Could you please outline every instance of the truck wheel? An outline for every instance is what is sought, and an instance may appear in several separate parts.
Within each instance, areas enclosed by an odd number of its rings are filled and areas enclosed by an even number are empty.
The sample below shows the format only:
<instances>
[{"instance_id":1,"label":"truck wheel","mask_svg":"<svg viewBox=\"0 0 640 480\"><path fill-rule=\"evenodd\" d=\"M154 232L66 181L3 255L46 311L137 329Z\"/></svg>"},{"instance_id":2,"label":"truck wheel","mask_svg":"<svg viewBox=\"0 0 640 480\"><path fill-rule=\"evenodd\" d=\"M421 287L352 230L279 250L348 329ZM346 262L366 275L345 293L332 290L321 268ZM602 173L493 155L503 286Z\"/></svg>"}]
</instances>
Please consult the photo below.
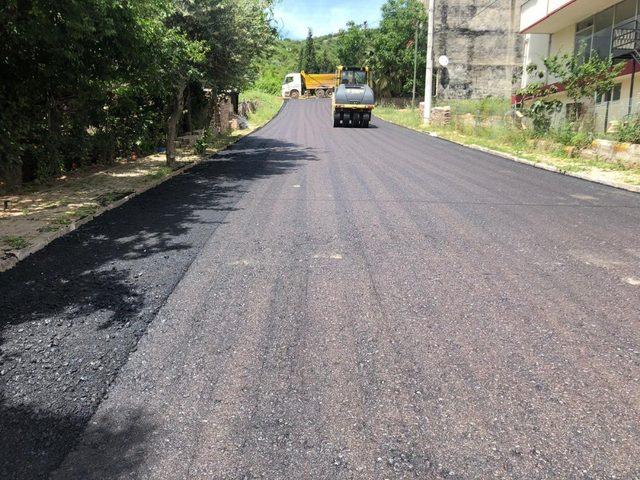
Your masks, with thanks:
<instances>
[{"instance_id":1,"label":"truck wheel","mask_svg":"<svg viewBox=\"0 0 640 480\"><path fill-rule=\"evenodd\" d=\"M334 113L333 118L333 124L334 128L340 126L340 113Z\"/></svg>"},{"instance_id":2,"label":"truck wheel","mask_svg":"<svg viewBox=\"0 0 640 480\"><path fill-rule=\"evenodd\" d=\"M354 127L359 128L362 126L362 114L358 112L356 112L353 120Z\"/></svg>"},{"instance_id":3,"label":"truck wheel","mask_svg":"<svg viewBox=\"0 0 640 480\"><path fill-rule=\"evenodd\" d=\"M370 121L368 119L363 121L362 126L363 128L367 128L369 127L369 123Z\"/></svg>"},{"instance_id":4,"label":"truck wheel","mask_svg":"<svg viewBox=\"0 0 640 480\"><path fill-rule=\"evenodd\" d=\"M292 90L290 93L290 98L294 99L298 99L300 96L300 95L299 91L295 90Z\"/></svg>"},{"instance_id":5,"label":"truck wheel","mask_svg":"<svg viewBox=\"0 0 640 480\"><path fill-rule=\"evenodd\" d=\"M332 97L333 95L333 89L328 89L326 92L326 96L328 97Z\"/></svg>"},{"instance_id":6,"label":"truck wheel","mask_svg":"<svg viewBox=\"0 0 640 480\"><path fill-rule=\"evenodd\" d=\"M318 89L315 91L315 95L319 98L325 98L325 91L322 89Z\"/></svg>"}]
</instances>

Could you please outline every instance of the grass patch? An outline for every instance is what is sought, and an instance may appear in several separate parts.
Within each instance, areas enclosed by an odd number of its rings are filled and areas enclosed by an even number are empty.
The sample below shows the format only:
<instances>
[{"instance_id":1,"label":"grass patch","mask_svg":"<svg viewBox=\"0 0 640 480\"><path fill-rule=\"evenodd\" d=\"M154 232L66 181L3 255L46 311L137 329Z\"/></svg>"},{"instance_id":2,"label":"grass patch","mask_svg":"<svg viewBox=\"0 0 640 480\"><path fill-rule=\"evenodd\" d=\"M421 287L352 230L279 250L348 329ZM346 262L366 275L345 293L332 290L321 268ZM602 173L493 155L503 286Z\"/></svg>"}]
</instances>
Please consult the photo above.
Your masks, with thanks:
<instances>
[{"instance_id":1,"label":"grass patch","mask_svg":"<svg viewBox=\"0 0 640 480\"><path fill-rule=\"evenodd\" d=\"M256 90L248 90L240 94L240 101L255 101L258 105L257 111L251 114L248 119L249 123L252 128L258 128L264 125L274 117L278 112L282 105L283 101L281 97Z\"/></svg>"},{"instance_id":2,"label":"grass patch","mask_svg":"<svg viewBox=\"0 0 640 480\"><path fill-rule=\"evenodd\" d=\"M167 166L162 166L152 172L147 174L146 177L153 180L159 180L168 176L173 172L173 169Z\"/></svg>"},{"instance_id":3,"label":"grass patch","mask_svg":"<svg viewBox=\"0 0 640 480\"><path fill-rule=\"evenodd\" d=\"M503 98L495 98L489 97L482 99L465 99L441 101L435 106L450 106L452 115L458 115L469 114L484 116L503 116L510 112L511 108L510 100Z\"/></svg>"},{"instance_id":4,"label":"grass patch","mask_svg":"<svg viewBox=\"0 0 640 480\"><path fill-rule=\"evenodd\" d=\"M420 131L427 131L423 125L419 109L404 108L400 109L389 106L377 106L374 111L375 115L387 121Z\"/></svg>"},{"instance_id":5,"label":"grass patch","mask_svg":"<svg viewBox=\"0 0 640 480\"><path fill-rule=\"evenodd\" d=\"M551 133L547 139L535 139L530 132L506 125L483 126L480 122L470 124L459 120L453 113L454 107L452 101L452 124L445 126L434 125L427 128L423 125L419 110L407 108L402 109L385 106L375 108L375 114L384 120L419 131L434 133L443 138L468 145L474 145L521 157L534 162L552 165L564 172L583 172L599 177L603 175L608 179L640 186L640 168L612 162L580 156L579 152L569 155L564 144L554 140ZM500 112L502 102L494 99L485 107L487 112ZM473 105L473 101L464 101L463 105L468 109Z\"/></svg>"},{"instance_id":6,"label":"grass patch","mask_svg":"<svg viewBox=\"0 0 640 480\"><path fill-rule=\"evenodd\" d=\"M54 226L61 227L65 226L70 225L72 221L69 217L65 215L54 219L50 223Z\"/></svg>"},{"instance_id":7,"label":"grass patch","mask_svg":"<svg viewBox=\"0 0 640 480\"><path fill-rule=\"evenodd\" d=\"M98 205L83 205L74 210L67 213L69 215L77 219L81 219L95 214L98 209Z\"/></svg>"},{"instance_id":8,"label":"grass patch","mask_svg":"<svg viewBox=\"0 0 640 480\"><path fill-rule=\"evenodd\" d=\"M29 246L30 244L24 237L20 236L6 236L2 238L3 244L8 245L11 249L18 250L23 249Z\"/></svg>"},{"instance_id":9,"label":"grass patch","mask_svg":"<svg viewBox=\"0 0 640 480\"><path fill-rule=\"evenodd\" d=\"M60 229L60 226L52 225L49 225L38 228L37 231L40 233L49 233L54 232Z\"/></svg>"},{"instance_id":10,"label":"grass patch","mask_svg":"<svg viewBox=\"0 0 640 480\"><path fill-rule=\"evenodd\" d=\"M99 205L104 207L113 203L135 192L131 190L126 191L118 191L108 192L98 196L95 200Z\"/></svg>"}]
</instances>

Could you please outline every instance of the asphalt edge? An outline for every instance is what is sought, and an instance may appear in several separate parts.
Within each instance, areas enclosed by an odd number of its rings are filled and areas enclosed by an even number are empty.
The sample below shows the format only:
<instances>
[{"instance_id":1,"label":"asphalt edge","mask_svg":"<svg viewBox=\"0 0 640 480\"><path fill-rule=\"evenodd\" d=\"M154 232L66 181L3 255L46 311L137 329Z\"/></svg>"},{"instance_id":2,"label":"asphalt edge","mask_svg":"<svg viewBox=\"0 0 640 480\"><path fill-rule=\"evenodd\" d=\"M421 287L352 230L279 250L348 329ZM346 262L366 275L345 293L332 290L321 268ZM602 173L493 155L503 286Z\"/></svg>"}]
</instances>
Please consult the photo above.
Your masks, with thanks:
<instances>
[{"instance_id":1,"label":"asphalt edge","mask_svg":"<svg viewBox=\"0 0 640 480\"><path fill-rule=\"evenodd\" d=\"M142 187L130 194L106 206L99 208L95 213L74 221L60 229L46 236L40 241L35 244L23 249L9 251L10 258L0 260L0 273L8 270L14 267L21 261L42 249L55 240L67 234L76 230L83 225L89 222L108 211L117 208L137 196L148 191L177 176L185 173L204 162L227 150L241 140L254 134L270 124L281 112L287 102L286 98L278 110L270 120L245 135L240 135L224 147L211 154L205 154L198 159L186 165L175 170L165 177L154 181Z\"/></svg>"},{"instance_id":2,"label":"asphalt edge","mask_svg":"<svg viewBox=\"0 0 640 480\"><path fill-rule=\"evenodd\" d=\"M384 119L380 117L375 117L378 119L405 129L445 141L460 146L479 151L533 167L562 175L576 178L598 184L634 193L640 193L640 186L605 180L600 180L592 178L585 174L578 172L569 172L548 164L529 160L519 156L503 152L474 144L469 144L443 137L434 132L425 131L419 130Z\"/></svg>"}]
</instances>

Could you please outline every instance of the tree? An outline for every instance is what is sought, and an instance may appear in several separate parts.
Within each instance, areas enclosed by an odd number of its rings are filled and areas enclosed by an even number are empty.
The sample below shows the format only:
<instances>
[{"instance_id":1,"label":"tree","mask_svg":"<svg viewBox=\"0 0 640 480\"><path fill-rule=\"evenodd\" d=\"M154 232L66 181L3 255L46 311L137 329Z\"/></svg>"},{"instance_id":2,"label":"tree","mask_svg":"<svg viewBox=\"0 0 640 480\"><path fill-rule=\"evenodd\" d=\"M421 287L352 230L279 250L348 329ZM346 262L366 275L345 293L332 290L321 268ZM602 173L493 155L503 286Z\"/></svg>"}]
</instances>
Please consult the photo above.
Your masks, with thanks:
<instances>
[{"instance_id":1,"label":"tree","mask_svg":"<svg viewBox=\"0 0 640 480\"><path fill-rule=\"evenodd\" d=\"M45 179L84 164L111 161L117 156L127 156L134 150L149 152L166 140L169 164L175 159L174 140L180 128L180 116L195 92L211 91L210 101L225 90L242 88L255 79L250 66L276 37L271 22L271 0L19 0L9 0L0 4L0 74L3 80L0 84L0 189L18 189L21 180Z\"/></svg>"},{"instance_id":2,"label":"tree","mask_svg":"<svg viewBox=\"0 0 640 480\"><path fill-rule=\"evenodd\" d=\"M336 48L337 54L340 64L347 66L361 66L368 65L371 54L371 35L366 23L359 25L352 21L347 23L346 30L340 30L336 43Z\"/></svg>"},{"instance_id":3,"label":"tree","mask_svg":"<svg viewBox=\"0 0 640 480\"><path fill-rule=\"evenodd\" d=\"M328 48L324 48L319 56L319 72L331 72L335 71L337 66L338 62L329 52Z\"/></svg>"},{"instance_id":4,"label":"tree","mask_svg":"<svg viewBox=\"0 0 640 480\"><path fill-rule=\"evenodd\" d=\"M309 73L318 73L319 69L318 67L318 63L312 30L309 27L308 34L304 47L301 69Z\"/></svg>"},{"instance_id":5,"label":"tree","mask_svg":"<svg viewBox=\"0 0 640 480\"><path fill-rule=\"evenodd\" d=\"M131 52L144 50L144 21L165 6L162 0L122 4L119 0L89 0L81 2L54 2L50 0L30 0L21 2L13 1L4 2L0 8L0 25L3 40L0 47L0 73L3 79L0 95L0 169L7 188L17 188L23 175L44 178L57 174L77 161L83 160L93 141L93 123L98 120L115 87L134 81L139 67Z\"/></svg>"},{"instance_id":6,"label":"tree","mask_svg":"<svg viewBox=\"0 0 640 480\"><path fill-rule=\"evenodd\" d=\"M574 55L567 54L550 56L542 61L548 73L558 80L569 97L577 107L583 100L592 107L597 95L603 95L611 91L623 67L623 64L614 64L611 58L603 59L594 54L585 60L585 55L581 52ZM549 85L542 81L537 81L518 91L522 99L524 113L532 119L535 133L541 135L549 131L551 124L550 114L559 111L562 107L562 102L551 95L558 93L559 89L555 84ZM545 73L535 64L529 64L527 68L527 74L537 73L539 79L544 79ZM577 122L571 128L578 129L578 121L583 119L584 109L575 109L575 117L571 119Z\"/></svg>"},{"instance_id":7,"label":"tree","mask_svg":"<svg viewBox=\"0 0 640 480\"><path fill-rule=\"evenodd\" d=\"M378 93L384 96L396 96L407 95L412 91L413 83L414 51L416 26L420 26L422 31L426 32L426 11L423 3L418 0L388 0L382 7L382 16L379 29L373 37L373 57L371 63L374 69L374 76ZM418 71L424 71L426 55L426 39L419 40L418 60ZM423 89L423 83L417 87Z\"/></svg>"},{"instance_id":8,"label":"tree","mask_svg":"<svg viewBox=\"0 0 640 480\"><path fill-rule=\"evenodd\" d=\"M615 80L619 75L624 65L623 63L614 64L612 57L602 59L597 55L591 55L586 61L584 55L580 53L575 55L566 54L550 56L543 61L548 72L560 81L569 97L575 105L584 100L592 107L597 95L602 95L611 91L615 84ZM579 120L583 112L577 109L575 120Z\"/></svg>"}]
</instances>

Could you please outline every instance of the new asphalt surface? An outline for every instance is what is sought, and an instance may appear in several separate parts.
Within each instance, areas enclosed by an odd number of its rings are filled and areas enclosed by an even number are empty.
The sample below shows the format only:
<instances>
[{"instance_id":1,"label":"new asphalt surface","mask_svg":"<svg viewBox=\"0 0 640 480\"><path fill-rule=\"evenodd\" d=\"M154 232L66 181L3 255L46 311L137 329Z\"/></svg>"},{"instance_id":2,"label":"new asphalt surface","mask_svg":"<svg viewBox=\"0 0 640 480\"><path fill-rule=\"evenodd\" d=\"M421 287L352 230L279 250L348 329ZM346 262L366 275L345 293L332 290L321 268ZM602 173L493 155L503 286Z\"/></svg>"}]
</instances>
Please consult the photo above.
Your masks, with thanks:
<instances>
[{"instance_id":1,"label":"new asphalt surface","mask_svg":"<svg viewBox=\"0 0 640 480\"><path fill-rule=\"evenodd\" d=\"M289 101L274 121L225 152L100 217L0 275L0 478L105 479L558 479L640 479L640 196L526 166L429 137L376 119L371 129L332 129L329 100Z\"/></svg>"}]
</instances>

